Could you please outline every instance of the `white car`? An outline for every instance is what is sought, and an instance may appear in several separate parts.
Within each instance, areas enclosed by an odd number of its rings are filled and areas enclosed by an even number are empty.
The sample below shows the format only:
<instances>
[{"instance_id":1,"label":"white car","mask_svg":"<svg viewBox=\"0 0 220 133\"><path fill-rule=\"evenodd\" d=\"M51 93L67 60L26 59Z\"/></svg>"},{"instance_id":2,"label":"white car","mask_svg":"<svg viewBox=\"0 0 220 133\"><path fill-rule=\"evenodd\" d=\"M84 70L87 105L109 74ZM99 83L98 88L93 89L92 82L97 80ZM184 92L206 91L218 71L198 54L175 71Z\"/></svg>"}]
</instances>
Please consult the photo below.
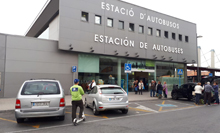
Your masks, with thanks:
<instances>
[{"instance_id":1,"label":"white car","mask_svg":"<svg viewBox=\"0 0 220 133\"><path fill-rule=\"evenodd\" d=\"M127 94L120 86L114 85L97 85L96 87L95 85L89 93L85 98L85 107L89 107L93 109L93 111L94 115L100 114L99 113L100 111L111 110L121 110L123 114L127 114L128 112L128 107L129 103Z\"/></svg>"}]
</instances>

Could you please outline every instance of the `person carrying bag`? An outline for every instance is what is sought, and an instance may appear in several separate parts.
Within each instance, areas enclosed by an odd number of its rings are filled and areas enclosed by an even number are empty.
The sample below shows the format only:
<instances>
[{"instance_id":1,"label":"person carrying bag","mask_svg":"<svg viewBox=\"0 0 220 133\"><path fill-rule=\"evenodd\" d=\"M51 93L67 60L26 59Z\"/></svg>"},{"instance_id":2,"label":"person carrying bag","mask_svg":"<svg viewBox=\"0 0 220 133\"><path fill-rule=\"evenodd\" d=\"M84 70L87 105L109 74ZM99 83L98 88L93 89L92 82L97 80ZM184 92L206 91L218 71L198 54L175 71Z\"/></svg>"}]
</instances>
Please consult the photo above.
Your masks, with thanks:
<instances>
[{"instance_id":1,"label":"person carrying bag","mask_svg":"<svg viewBox=\"0 0 220 133\"><path fill-rule=\"evenodd\" d=\"M139 89L139 96L141 94L142 96L142 90L143 92L144 85L141 79L138 85Z\"/></svg>"}]
</instances>

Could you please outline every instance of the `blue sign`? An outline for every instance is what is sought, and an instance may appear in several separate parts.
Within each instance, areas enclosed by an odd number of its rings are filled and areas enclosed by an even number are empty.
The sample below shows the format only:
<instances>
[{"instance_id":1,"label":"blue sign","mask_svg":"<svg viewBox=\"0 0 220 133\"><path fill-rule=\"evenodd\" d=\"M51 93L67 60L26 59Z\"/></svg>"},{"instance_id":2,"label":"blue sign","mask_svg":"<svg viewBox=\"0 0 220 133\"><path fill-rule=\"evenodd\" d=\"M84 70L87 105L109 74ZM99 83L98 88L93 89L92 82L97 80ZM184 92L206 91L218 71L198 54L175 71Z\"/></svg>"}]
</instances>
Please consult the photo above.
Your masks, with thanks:
<instances>
[{"instance_id":1,"label":"blue sign","mask_svg":"<svg viewBox=\"0 0 220 133\"><path fill-rule=\"evenodd\" d=\"M75 66L72 67L72 72L76 72L77 71L77 67Z\"/></svg>"},{"instance_id":2,"label":"blue sign","mask_svg":"<svg viewBox=\"0 0 220 133\"><path fill-rule=\"evenodd\" d=\"M208 76L213 77L213 74L211 73L208 74L210 75Z\"/></svg>"},{"instance_id":3,"label":"blue sign","mask_svg":"<svg viewBox=\"0 0 220 133\"><path fill-rule=\"evenodd\" d=\"M132 65L127 63L125 63L125 71L131 71L132 67Z\"/></svg>"},{"instance_id":4,"label":"blue sign","mask_svg":"<svg viewBox=\"0 0 220 133\"><path fill-rule=\"evenodd\" d=\"M157 106L164 107L178 107L176 105L168 104L156 104Z\"/></svg>"},{"instance_id":5,"label":"blue sign","mask_svg":"<svg viewBox=\"0 0 220 133\"><path fill-rule=\"evenodd\" d=\"M179 74L177 75L183 75L183 69L178 69L177 73Z\"/></svg>"}]
</instances>

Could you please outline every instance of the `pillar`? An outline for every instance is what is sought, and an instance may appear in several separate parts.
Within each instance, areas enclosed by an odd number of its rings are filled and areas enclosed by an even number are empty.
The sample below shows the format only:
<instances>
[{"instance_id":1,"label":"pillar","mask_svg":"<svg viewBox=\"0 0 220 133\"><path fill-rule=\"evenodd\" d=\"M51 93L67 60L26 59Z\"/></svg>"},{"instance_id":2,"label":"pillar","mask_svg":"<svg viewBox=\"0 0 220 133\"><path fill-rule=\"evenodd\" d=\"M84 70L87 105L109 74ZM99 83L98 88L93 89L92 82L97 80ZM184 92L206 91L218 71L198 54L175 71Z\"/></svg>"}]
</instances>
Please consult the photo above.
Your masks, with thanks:
<instances>
[{"instance_id":1,"label":"pillar","mask_svg":"<svg viewBox=\"0 0 220 133\"><path fill-rule=\"evenodd\" d=\"M211 68L215 68L215 55L214 57L215 53L215 50L213 48L211 51Z\"/></svg>"},{"instance_id":2,"label":"pillar","mask_svg":"<svg viewBox=\"0 0 220 133\"><path fill-rule=\"evenodd\" d=\"M117 80L118 86L121 86L121 59L118 59L117 72Z\"/></svg>"}]
</instances>

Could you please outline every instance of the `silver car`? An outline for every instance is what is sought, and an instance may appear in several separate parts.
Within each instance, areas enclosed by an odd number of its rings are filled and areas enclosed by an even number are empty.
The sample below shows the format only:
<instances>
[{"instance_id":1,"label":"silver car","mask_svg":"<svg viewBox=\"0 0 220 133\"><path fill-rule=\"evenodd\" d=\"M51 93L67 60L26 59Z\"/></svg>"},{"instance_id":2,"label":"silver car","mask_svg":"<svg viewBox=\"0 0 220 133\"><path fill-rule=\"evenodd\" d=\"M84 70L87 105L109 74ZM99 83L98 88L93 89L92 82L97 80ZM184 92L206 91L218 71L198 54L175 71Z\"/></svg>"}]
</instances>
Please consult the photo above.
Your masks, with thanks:
<instances>
[{"instance_id":1,"label":"silver car","mask_svg":"<svg viewBox=\"0 0 220 133\"><path fill-rule=\"evenodd\" d=\"M96 85L98 86L94 86L93 88L85 98L85 107L89 107L93 109L93 113L94 115L98 115L99 113L99 111L112 110L121 110L123 114L127 114L128 110L128 107L129 103L127 94L120 86L114 85Z\"/></svg>"},{"instance_id":2,"label":"silver car","mask_svg":"<svg viewBox=\"0 0 220 133\"><path fill-rule=\"evenodd\" d=\"M59 117L60 121L65 119L65 95L61 86L60 82L56 80L49 80L44 79L40 80L29 80L24 82L19 91L17 95L15 109L15 116L18 124L23 122L25 118L46 117L50 117L54 116Z\"/></svg>"}]
</instances>

